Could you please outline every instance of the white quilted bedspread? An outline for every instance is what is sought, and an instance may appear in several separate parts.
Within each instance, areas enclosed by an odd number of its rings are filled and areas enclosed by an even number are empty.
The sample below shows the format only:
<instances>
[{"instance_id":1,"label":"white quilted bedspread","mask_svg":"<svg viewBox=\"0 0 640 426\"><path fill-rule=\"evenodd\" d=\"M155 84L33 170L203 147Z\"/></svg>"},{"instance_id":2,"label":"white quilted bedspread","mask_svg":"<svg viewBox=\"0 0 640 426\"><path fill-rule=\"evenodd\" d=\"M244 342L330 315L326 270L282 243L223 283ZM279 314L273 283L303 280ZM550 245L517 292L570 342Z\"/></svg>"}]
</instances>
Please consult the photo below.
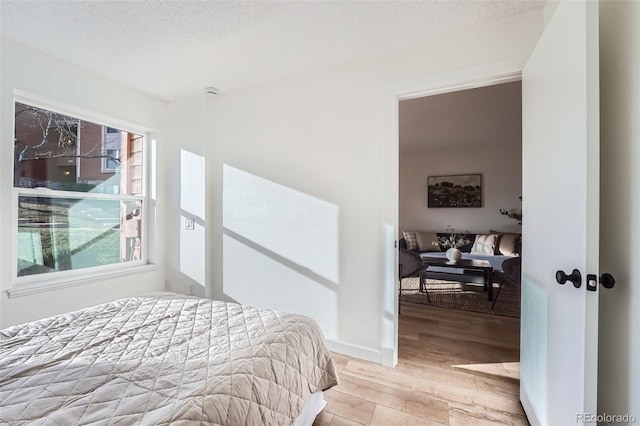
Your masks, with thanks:
<instances>
[{"instance_id":1,"label":"white quilted bedspread","mask_svg":"<svg viewBox=\"0 0 640 426\"><path fill-rule=\"evenodd\" d=\"M13 327L0 331L0 422L13 425L24 424L80 425L87 424L144 424L292 425L310 393L330 388L338 382L333 363L317 324L307 317L222 302L163 293L125 299Z\"/></svg>"}]
</instances>

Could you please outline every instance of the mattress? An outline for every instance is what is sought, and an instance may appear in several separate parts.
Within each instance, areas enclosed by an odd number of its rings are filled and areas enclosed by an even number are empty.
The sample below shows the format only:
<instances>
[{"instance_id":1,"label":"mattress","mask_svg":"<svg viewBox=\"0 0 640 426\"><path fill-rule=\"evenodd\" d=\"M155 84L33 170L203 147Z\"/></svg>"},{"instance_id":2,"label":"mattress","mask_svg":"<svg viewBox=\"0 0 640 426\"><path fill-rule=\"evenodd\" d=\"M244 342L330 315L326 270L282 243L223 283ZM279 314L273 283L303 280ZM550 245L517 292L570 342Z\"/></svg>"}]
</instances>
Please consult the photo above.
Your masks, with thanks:
<instances>
[{"instance_id":1,"label":"mattress","mask_svg":"<svg viewBox=\"0 0 640 426\"><path fill-rule=\"evenodd\" d=\"M311 395L338 384L337 374L319 327L308 317L211 300L161 293L125 299L0 330L0 423L17 424L135 424L292 425Z\"/></svg>"}]
</instances>

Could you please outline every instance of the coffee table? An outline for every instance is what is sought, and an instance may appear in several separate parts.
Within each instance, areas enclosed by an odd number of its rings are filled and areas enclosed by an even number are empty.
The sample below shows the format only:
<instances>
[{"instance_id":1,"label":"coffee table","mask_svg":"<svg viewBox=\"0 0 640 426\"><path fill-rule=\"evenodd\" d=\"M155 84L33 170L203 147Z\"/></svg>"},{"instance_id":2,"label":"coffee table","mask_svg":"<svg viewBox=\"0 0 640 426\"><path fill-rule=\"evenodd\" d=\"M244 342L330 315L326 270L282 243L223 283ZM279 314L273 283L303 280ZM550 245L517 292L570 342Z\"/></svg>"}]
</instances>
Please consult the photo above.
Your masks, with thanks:
<instances>
[{"instance_id":1,"label":"coffee table","mask_svg":"<svg viewBox=\"0 0 640 426\"><path fill-rule=\"evenodd\" d=\"M435 258L423 257L423 264L431 266L436 266L440 268L460 269L472 271L482 271L484 282L484 289L487 290L489 301L493 301L493 269L489 261L483 260L460 260L454 263L449 262L447 258ZM425 272L429 273L429 267Z\"/></svg>"}]
</instances>

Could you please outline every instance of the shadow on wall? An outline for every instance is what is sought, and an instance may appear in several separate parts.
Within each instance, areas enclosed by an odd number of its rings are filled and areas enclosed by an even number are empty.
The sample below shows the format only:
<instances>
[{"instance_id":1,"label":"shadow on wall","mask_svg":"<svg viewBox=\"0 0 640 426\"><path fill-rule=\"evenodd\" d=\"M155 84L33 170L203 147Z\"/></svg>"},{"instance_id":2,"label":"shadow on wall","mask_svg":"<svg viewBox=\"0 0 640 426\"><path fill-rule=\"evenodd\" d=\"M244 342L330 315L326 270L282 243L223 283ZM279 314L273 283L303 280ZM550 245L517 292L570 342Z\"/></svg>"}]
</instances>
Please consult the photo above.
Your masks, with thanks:
<instances>
[{"instance_id":1,"label":"shadow on wall","mask_svg":"<svg viewBox=\"0 0 640 426\"><path fill-rule=\"evenodd\" d=\"M180 272L186 276L186 286L189 293L200 297L205 297L205 272L206 260L205 243L206 239L205 212L205 158L183 149L181 153L180 166L181 185L180 192L181 196L180 201Z\"/></svg>"},{"instance_id":2,"label":"shadow on wall","mask_svg":"<svg viewBox=\"0 0 640 426\"><path fill-rule=\"evenodd\" d=\"M225 295L245 304L307 315L315 319L321 326L327 339L337 338L337 287L339 283L339 208L335 205L225 164L223 168L223 279Z\"/></svg>"}]
</instances>

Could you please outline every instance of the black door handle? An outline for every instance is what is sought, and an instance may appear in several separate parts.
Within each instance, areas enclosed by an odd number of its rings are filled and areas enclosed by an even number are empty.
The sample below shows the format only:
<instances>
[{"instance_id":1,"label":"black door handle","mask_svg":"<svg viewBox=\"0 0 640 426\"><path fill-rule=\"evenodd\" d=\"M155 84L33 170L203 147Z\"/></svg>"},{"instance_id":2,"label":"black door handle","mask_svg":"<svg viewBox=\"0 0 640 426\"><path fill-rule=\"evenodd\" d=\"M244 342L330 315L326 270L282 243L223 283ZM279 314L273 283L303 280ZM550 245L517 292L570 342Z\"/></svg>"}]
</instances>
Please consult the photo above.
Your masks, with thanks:
<instances>
[{"instance_id":1,"label":"black door handle","mask_svg":"<svg viewBox=\"0 0 640 426\"><path fill-rule=\"evenodd\" d=\"M605 273L603 274L602 274L599 281L602 286L608 289L609 289L614 287L615 283L615 279L611 274Z\"/></svg>"},{"instance_id":2,"label":"black door handle","mask_svg":"<svg viewBox=\"0 0 640 426\"><path fill-rule=\"evenodd\" d=\"M600 276L599 280L595 274L589 274L587 277L587 290L592 291L597 291L597 281L604 287L608 289L613 288L615 284L615 280L613 276L609 273L605 273Z\"/></svg>"},{"instance_id":3,"label":"black door handle","mask_svg":"<svg viewBox=\"0 0 640 426\"><path fill-rule=\"evenodd\" d=\"M567 281L571 281L575 288L580 288L582 283L582 277L580 271L576 269L574 269L571 274L567 275L564 271L558 270L556 273L556 281L560 284L564 285Z\"/></svg>"}]
</instances>

